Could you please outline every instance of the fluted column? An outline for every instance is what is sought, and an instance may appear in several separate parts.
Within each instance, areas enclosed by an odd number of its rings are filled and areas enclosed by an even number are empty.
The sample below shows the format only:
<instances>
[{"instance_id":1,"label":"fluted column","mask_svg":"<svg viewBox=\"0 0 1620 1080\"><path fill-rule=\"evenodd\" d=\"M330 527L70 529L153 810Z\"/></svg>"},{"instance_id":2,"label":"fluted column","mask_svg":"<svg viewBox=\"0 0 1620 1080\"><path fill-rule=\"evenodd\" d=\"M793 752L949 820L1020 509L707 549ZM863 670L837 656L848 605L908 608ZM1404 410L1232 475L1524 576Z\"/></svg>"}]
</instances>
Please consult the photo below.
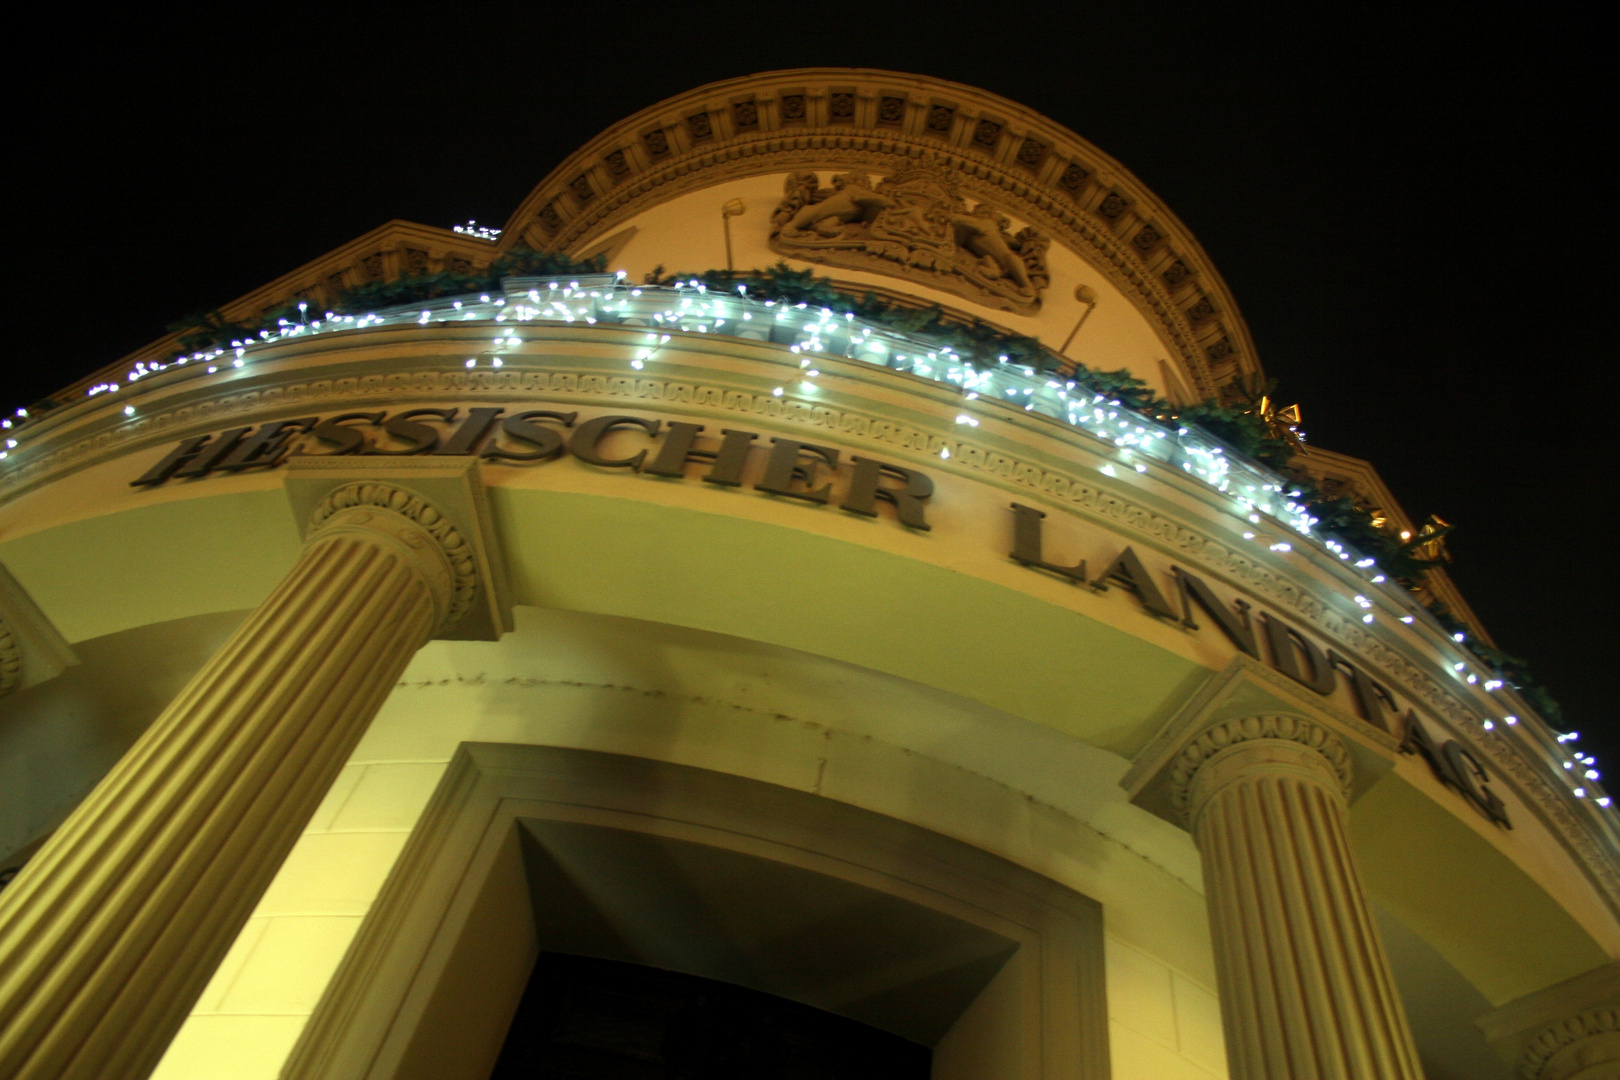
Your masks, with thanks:
<instances>
[{"instance_id":1,"label":"fluted column","mask_svg":"<svg viewBox=\"0 0 1620 1080\"><path fill-rule=\"evenodd\" d=\"M1183 748L1170 770L1171 800L1186 816L1201 854L1232 1080L1422 1080L1423 1075L1347 839L1345 818L1351 777L1350 755L1336 736L1317 723L1291 716L1256 716L1224 721L1201 733Z\"/></svg>"},{"instance_id":2,"label":"fluted column","mask_svg":"<svg viewBox=\"0 0 1620 1080\"><path fill-rule=\"evenodd\" d=\"M466 539L419 496L383 483L354 483L331 491L315 512L307 542L297 565L157 719L0 896L0 1076L25 1080L66 1077L129 1080L149 1073L415 650L470 604L478 583Z\"/></svg>"}]
</instances>

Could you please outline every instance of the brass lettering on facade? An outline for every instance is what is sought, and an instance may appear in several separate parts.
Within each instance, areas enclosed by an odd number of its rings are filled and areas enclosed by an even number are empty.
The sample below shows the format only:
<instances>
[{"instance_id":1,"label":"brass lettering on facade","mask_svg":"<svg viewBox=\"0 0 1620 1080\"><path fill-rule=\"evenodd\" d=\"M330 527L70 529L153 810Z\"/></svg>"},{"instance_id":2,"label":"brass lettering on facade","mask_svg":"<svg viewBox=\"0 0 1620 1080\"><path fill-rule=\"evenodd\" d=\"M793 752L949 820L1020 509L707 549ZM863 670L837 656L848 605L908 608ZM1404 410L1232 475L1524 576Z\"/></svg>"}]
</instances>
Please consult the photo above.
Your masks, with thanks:
<instances>
[{"instance_id":1,"label":"brass lettering on facade","mask_svg":"<svg viewBox=\"0 0 1620 1080\"><path fill-rule=\"evenodd\" d=\"M1413 710L1408 712L1403 725L1394 732L1389 718L1399 712L1392 692L1335 649L1325 650L1302 631L1267 611L1259 613L1263 634L1258 636L1250 616L1251 605L1239 598L1226 605L1202 579L1178 566L1171 567L1182 602L1179 624L1194 632L1200 628L1194 617L1195 606L1207 615L1231 644L1254 659L1267 661L1275 671L1323 696L1332 696L1340 689L1335 672L1343 676L1362 718L1371 726L1401 737L1401 753L1422 755L1434 775L1491 820L1511 829L1505 806L1489 786L1489 775L1478 758L1456 739L1436 745ZM1131 548L1124 548L1095 580L1087 581L1085 560L1069 567L1045 560L1042 511L1013 502L1013 542L1009 557L1022 565L1103 590L1112 583L1134 593L1145 610L1157 616L1176 618L1153 576ZM1265 637L1270 658L1263 657L1258 638Z\"/></svg>"},{"instance_id":2,"label":"brass lettering on facade","mask_svg":"<svg viewBox=\"0 0 1620 1080\"><path fill-rule=\"evenodd\" d=\"M454 424L460 414L457 408L414 408L390 416L382 411L345 412L325 419L307 417L184 439L130 486L150 488L176 478L199 478L214 471L276 466L289 456L404 455L478 456L495 463L538 463L569 454L585 464L606 469L631 469L654 477L683 478L689 461L710 464L703 481L720 486L740 487L759 433L725 428L713 449L700 445L703 425L620 414L598 416L576 425L577 411L527 410L509 415L500 407L474 407L446 434L423 420ZM878 517L877 503L888 502L901 525L927 532L924 504L934 491L932 480L921 471L869 458L852 457L847 471L841 467L839 450L791 439L774 438L754 490L822 505L834 503L836 489L844 487L840 508L865 517ZM654 443L625 456L610 457L605 445L620 429L634 429ZM294 440L302 435L305 445L293 449Z\"/></svg>"}]
</instances>

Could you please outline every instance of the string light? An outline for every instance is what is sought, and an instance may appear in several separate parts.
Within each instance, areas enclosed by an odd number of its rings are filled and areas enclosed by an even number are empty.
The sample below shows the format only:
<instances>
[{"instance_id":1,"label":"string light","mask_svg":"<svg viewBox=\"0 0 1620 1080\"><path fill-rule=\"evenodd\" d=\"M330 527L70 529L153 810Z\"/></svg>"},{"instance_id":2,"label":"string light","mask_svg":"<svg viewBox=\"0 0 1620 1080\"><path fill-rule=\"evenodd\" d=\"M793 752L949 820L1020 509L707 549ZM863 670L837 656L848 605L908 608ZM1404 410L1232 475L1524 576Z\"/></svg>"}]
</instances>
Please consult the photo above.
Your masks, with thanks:
<instances>
[{"instance_id":1,"label":"string light","mask_svg":"<svg viewBox=\"0 0 1620 1080\"><path fill-rule=\"evenodd\" d=\"M478 239L492 242L497 240L504 230L477 225L475 220L470 219L465 225L458 225L452 226L453 231L459 234L470 236Z\"/></svg>"}]
</instances>

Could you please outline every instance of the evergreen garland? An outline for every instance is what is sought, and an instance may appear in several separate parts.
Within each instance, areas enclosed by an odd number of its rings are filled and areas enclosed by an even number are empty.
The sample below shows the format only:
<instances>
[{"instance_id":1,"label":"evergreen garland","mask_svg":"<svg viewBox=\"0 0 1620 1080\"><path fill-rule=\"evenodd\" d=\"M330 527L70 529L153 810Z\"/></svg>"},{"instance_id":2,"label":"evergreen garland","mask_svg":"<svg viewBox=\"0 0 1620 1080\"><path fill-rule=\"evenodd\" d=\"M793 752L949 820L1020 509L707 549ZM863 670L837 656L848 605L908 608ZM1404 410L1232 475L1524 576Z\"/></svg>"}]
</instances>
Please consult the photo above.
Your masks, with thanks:
<instances>
[{"instance_id":1,"label":"evergreen garland","mask_svg":"<svg viewBox=\"0 0 1620 1080\"><path fill-rule=\"evenodd\" d=\"M1425 606L1446 631L1457 639L1484 664L1500 675L1505 682L1529 702L1546 721L1555 726L1561 726L1563 719L1561 706L1529 670L1528 662L1505 652L1477 638L1470 627L1451 613L1444 603L1435 600Z\"/></svg>"}]
</instances>

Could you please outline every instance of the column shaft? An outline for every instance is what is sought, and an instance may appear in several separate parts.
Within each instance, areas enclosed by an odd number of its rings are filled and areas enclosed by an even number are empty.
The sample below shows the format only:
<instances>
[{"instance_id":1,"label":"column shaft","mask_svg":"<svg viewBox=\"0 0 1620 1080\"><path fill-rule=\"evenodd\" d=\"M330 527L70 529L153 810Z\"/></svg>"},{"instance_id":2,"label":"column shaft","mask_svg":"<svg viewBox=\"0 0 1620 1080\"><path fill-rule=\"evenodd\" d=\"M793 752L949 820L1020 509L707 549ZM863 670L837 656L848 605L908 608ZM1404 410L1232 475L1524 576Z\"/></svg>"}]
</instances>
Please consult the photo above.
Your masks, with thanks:
<instances>
[{"instance_id":1,"label":"column shaft","mask_svg":"<svg viewBox=\"0 0 1620 1080\"><path fill-rule=\"evenodd\" d=\"M295 568L157 719L0 896L0 1076L28 1079L144 1077L159 1057L414 652L428 640L444 611L448 570L432 537L398 515L351 510L348 521L314 534ZM362 526L391 518L382 533Z\"/></svg>"},{"instance_id":2,"label":"column shaft","mask_svg":"<svg viewBox=\"0 0 1620 1080\"><path fill-rule=\"evenodd\" d=\"M1202 860L1232 1080L1422 1080L1423 1073L1349 846L1345 818L1350 759L1335 737L1316 725L1290 717L1253 717L1212 728L1186 749L1177 765L1180 792Z\"/></svg>"}]
</instances>

